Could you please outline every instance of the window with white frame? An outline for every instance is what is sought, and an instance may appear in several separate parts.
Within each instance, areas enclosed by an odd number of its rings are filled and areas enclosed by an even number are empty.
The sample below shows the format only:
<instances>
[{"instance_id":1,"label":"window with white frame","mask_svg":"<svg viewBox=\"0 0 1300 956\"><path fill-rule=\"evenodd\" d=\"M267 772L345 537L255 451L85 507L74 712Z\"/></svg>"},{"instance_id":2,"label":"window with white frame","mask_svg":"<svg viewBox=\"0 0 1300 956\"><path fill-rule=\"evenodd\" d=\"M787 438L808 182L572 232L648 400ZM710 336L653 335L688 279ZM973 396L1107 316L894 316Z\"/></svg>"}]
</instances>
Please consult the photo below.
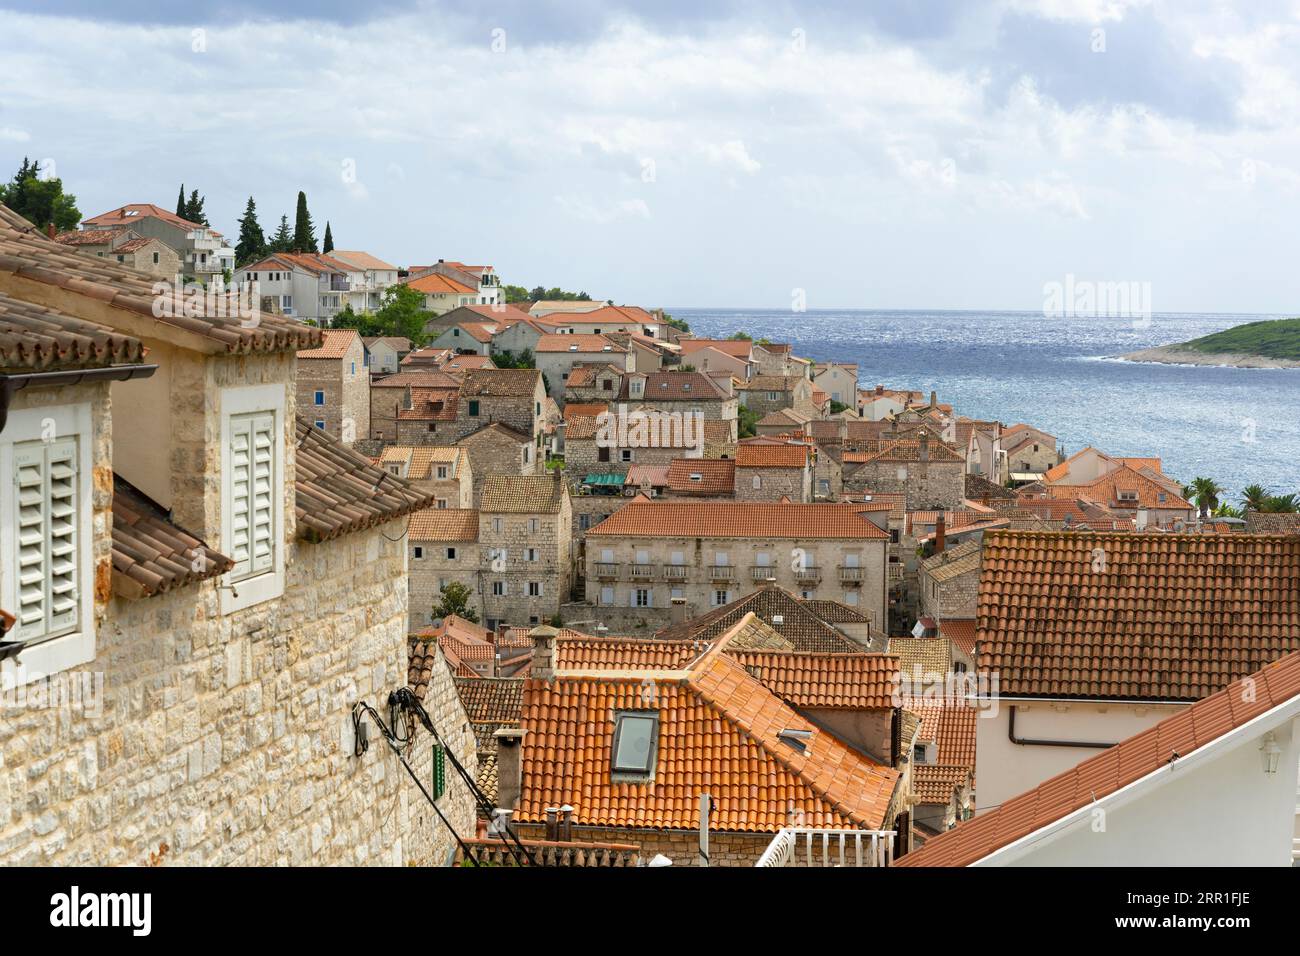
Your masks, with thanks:
<instances>
[{"instance_id":1,"label":"window with white frame","mask_svg":"<svg viewBox=\"0 0 1300 956\"><path fill-rule=\"evenodd\" d=\"M222 553L229 555L236 564L222 582L230 587L220 589L223 614L282 595L284 584L283 528L284 488L283 457L284 390L282 386L254 386L222 390Z\"/></svg>"},{"instance_id":2,"label":"window with white frame","mask_svg":"<svg viewBox=\"0 0 1300 956\"><path fill-rule=\"evenodd\" d=\"M729 603L729 591L719 589L714 591L712 597L712 606L716 607L720 607Z\"/></svg>"},{"instance_id":3,"label":"window with white frame","mask_svg":"<svg viewBox=\"0 0 1300 956\"><path fill-rule=\"evenodd\" d=\"M533 581L528 583L528 597L541 597L543 592L542 583Z\"/></svg>"},{"instance_id":4,"label":"window with white frame","mask_svg":"<svg viewBox=\"0 0 1300 956\"><path fill-rule=\"evenodd\" d=\"M491 583L491 592L493 596L501 597L507 595L507 586L505 581L496 580Z\"/></svg>"},{"instance_id":5,"label":"window with white frame","mask_svg":"<svg viewBox=\"0 0 1300 956\"><path fill-rule=\"evenodd\" d=\"M17 620L8 638L27 644L16 656L0 664L0 686L10 680L21 682L89 662L95 655L93 603L92 442L90 404L12 411L0 442L0 598L0 606L11 609Z\"/></svg>"},{"instance_id":6,"label":"window with white frame","mask_svg":"<svg viewBox=\"0 0 1300 956\"><path fill-rule=\"evenodd\" d=\"M644 588L637 588L634 592L634 603L636 607L648 607L652 606L651 590Z\"/></svg>"},{"instance_id":7,"label":"window with white frame","mask_svg":"<svg viewBox=\"0 0 1300 956\"><path fill-rule=\"evenodd\" d=\"M600 591L600 604L606 606L613 605L615 601L615 592L613 587L609 586L603 586Z\"/></svg>"}]
</instances>

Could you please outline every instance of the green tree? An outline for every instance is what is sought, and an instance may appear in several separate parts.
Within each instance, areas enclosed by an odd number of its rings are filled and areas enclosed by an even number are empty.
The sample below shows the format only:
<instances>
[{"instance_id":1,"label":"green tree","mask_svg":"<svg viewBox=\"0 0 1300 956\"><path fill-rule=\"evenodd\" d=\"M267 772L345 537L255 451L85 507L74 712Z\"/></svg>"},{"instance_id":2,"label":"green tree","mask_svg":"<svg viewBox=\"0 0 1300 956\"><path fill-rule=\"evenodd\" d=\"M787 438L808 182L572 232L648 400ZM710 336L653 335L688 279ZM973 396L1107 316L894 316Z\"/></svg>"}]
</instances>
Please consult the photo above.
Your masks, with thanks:
<instances>
[{"instance_id":1,"label":"green tree","mask_svg":"<svg viewBox=\"0 0 1300 956\"><path fill-rule=\"evenodd\" d=\"M1296 513L1300 508L1300 498L1295 494L1286 494L1284 495L1270 495L1262 503L1261 511L1267 513Z\"/></svg>"},{"instance_id":2,"label":"green tree","mask_svg":"<svg viewBox=\"0 0 1300 956\"><path fill-rule=\"evenodd\" d=\"M530 295L529 290L521 286L507 284L503 286L503 290L506 302L510 303L530 301Z\"/></svg>"},{"instance_id":3,"label":"green tree","mask_svg":"<svg viewBox=\"0 0 1300 956\"><path fill-rule=\"evenodd\" d=\"M341 311L335 315L331 323L332 327L355 329L362 337L383 336L391 333L383 327L375 314L367 312L356 313L349 304Z\"/></svg>"},{"instance_id":4,"label":"green tree","mask_svg":"<svg viewBox=\"0 0 1300 956\"><path fill-rule=\"evenodd\" d=\"M179 217L185 219L187 210L184 185L182 181L180 186L175 214Z\"/></svg>"},{"instance_id":5,"label":"green tree","mask_svg":"<svg viewBox=\"0 0 1300 956\"><path fill-rule=\"evenodd\" d=\"M738 437L742 438L753 437L756 435L756 427L759 417L756 412L742 404L738 406Z\"/></svg>"},{"instance_id":6,"label":"green tree","mask_svg":"<svg viewBox=\"0 0 1300 956\"><path fill-rule=\"evenodd\" d=\"M404 284L399 284L390 287L385 291L382 306L374 315L380 326L386 330L377 334L406 337L415 345L423 344L426 338L424 331L424 323L427 317L421 307L423 303L423 296L417 291Z\"/></svg>"},{"instance_id":7,"label":"green tree","mask_svg":"<svg viewBox=\"0 0 1300 956\"><path fill-rule=\"evenodd\" d=\"M479 616L469 605L472 595L470 588L460 582L452 581L443 586L440 592L440 599L433 605L433 618L442 619L454 615L474 623L479 622Z\"/></svg>"},{"instance_id":8,"label":"green tree","mask_svg":"<svg viewBox=\"0 0 1300 956\"><path fill-rule=\"evenodd\" d=\"M753 341L752 336L742 331L738 331L729 336L730 340L747 341Z\"/></svg>"},{"instance_id":9,"label":"green tree","mask_svg":"<svg viewBox=\"0 0 1300 956\"><path fill-rule=\"evenodd\" d=\"M1270 495L1264 486L1257 484L1252 484L1245 487L1242 492L1242 503L1243 509L1256 511L1260 511L1264 502Z\"/></svg>"},{"instance_id":10,"label":"green tree","mask_svg":"<svg viewBox=\"0 0 1300 956\"><path fill-rule=\"evenodd\" d=\"M75 228L83 217L76 205L75 195L64 193L61 178L41 179L39 162L31 161L24 157L18 171L9 183L0 185L0 202L43 230L52 223L58 232Z\"/></svg>"},{"instance_id":11,"label":"green tree","mask_svg":"<svg viewBox=\"0 0 1300 956\"><path fill-rule=\"evenodd\" d=\"M513 352L506 350L492 354L493 364L498 368L509 368L532 369L536 367L534 354L531 349L525 349L516 357Z\"/></svg>"},{"instance_id":12,"label":"green tree","mask_svg":"<svg viewBox=\"0 0 1300 956\"><path fill-rule=\"evenodd\" d=\"M295 224L292 240L292 251L300 253L315 253L319 251L312 220L308 210L305 192L299 191L297 201Z\"/></svg>"},{"instance_id":13,"label":"green tree","mask_svg":"<svg viewBox=\"0 0 1300 956\"><path fill-rule=\"evenodd\" d=\"M267 246L264 234L257 217L254 199L249 196L244 215L239 221L240 230L235 252L236 263L242 266L254 261L265 254Z\"/></svg>"},{"instance_id":14,"label":"green tree","mask_svg":"<svg viewBox=\"0 0 1300 956\"><path fill-rule=\"evenodd\" d=\"M293 244L293 237L289 228L287 215L282 215L280 224L267 247L267 252L287 252L292 250Z\"/></svg>"},{"instance_id":15,"label":"green tree","mask_svg":"<svg viewBox=\"0 0 1300 956\"><path fill-rule=\"evenodd\" d=\"M209 223L204 211L204 205L205 197L200 196L197 189L193 189L185 205L185 214L181 217L191 222L207 226Z\"/></svg>"},{"instance_id":16,"label":"green tree","mask_svg":"<svg viewBox=\"0 0 1300 956\"><path fill-rule=\"evenodd\" d=\"M664 313L664 320L669 326L686 333L690 333L690 326L685 320L677 319L668 313Z\"/></svg>"},{"instance_id":17,"label":"green tree","mask_svg":"<svg viewBox=\"0 0 1300 956\"><path fill-rule=\"evenodd\" d=\"M1193 479L1191 485L1200 517L1206 519L1219 505L1219 496L1226 490L1210 478L1198 477Z\"/></svg>"},{"instance_id":18,"label":"green tree","mask_svg":"<svg viewBox=\"0 0 1300 956\"><path fill-rule=\"evenodd\" d=\"M334 245L330 223L327 219L327 223L322 245L322 253L327 254L333 251Z\"/></svg>"}]
</instances>

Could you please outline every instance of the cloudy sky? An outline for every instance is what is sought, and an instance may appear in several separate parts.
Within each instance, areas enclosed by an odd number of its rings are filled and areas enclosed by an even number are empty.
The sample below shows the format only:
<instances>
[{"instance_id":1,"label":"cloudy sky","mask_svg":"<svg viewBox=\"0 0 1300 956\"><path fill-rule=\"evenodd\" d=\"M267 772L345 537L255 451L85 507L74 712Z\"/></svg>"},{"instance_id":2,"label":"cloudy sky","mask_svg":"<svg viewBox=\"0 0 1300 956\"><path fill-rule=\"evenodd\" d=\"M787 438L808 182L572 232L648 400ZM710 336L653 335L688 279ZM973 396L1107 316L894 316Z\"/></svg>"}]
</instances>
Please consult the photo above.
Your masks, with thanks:
<instances>
[{"instance_id":1,"label":"cloudy sky","mask_svg":"<svg viewBox=\"0 0 1300 956\"><path fill-rule=\"evenodd\" d=\"M646 5L594 0L451 0L447 2L316 0L311 3L0 0L0 176L8 177L24 154L51 161L87 217L133 200L173 207L180 181L205 193L209 219L231 237L250 193L268 233L304 188L320 232L329 219L339 248L361 248L401 265L451 258L494 264L508 283L557 285L644 305L788 308L796 288L814 308L1040 308L1045 283L1065 278L1150 282L1155 311L1300 312L1296 244L1300 194L1300 4L1258 0L1002 0L819 4L815 13L796 4L668 0Z\"/></svg>"}]
</instances>

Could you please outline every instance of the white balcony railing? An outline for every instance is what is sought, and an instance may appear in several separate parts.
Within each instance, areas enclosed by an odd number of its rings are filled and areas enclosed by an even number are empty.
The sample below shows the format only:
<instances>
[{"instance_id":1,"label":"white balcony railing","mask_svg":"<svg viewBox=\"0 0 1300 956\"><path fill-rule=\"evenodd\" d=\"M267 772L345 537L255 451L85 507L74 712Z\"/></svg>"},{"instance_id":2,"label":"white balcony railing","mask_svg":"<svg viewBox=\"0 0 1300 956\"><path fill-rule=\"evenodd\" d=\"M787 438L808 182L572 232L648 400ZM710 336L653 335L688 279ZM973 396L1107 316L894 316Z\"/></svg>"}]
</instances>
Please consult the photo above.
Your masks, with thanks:
<instances>
[{"instance_id":1,"label":"white balcony railing","mask_svg":"<svg viewBox=\"0 0 1300 956\"><path fill-rule=\"evenodd\" d=\"M892 861L896 832L868 830L795 827L787 827L781 829L755 865L759 867L887 867Z\"/></svg>"}]
</instances>

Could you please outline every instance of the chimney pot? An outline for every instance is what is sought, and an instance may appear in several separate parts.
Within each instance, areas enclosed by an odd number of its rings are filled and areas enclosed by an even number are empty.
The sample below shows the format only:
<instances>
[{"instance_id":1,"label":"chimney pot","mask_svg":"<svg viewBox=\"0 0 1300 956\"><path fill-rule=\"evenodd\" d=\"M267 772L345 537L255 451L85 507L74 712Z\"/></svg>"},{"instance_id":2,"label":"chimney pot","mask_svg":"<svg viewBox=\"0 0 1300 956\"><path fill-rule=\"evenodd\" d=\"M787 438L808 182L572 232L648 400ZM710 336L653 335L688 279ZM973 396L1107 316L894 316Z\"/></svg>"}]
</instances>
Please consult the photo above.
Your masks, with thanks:
<instances>
[{"instance_id":1,"label":"chimney pot","mask_svg":"<svg viewBox=\"0 0 1300 956\"><path fill-rule=\"evenodd\" d=\"M940 511L937 516L935 532L935 542L934 554L940 554L944 551L945 545L945 515L943 511Z\"/></svg>"},{"instance_id":2,"label":"chimney pot","mask_svg":"<svg viewBox=\"0 0 1300 956\"><path fill-rule=\"evenodd\" d=\"M528 633L533 642L533 652L530 676L535 679L549 682L555 679L555 659L556 641L559 632L555 628L548 625L541 625Z\"/></svg>"},{"instance_id":3,"label":"chimney pot","mask_svg":"<svg viewBox=\"0 0 1300 956\"><path fill-rule=\"evenodd\" d=\"M679 624L684 622L687 618L687 607L685 598L671 598L670 622L674 624Z\"/></svg>"}]
</instances>

